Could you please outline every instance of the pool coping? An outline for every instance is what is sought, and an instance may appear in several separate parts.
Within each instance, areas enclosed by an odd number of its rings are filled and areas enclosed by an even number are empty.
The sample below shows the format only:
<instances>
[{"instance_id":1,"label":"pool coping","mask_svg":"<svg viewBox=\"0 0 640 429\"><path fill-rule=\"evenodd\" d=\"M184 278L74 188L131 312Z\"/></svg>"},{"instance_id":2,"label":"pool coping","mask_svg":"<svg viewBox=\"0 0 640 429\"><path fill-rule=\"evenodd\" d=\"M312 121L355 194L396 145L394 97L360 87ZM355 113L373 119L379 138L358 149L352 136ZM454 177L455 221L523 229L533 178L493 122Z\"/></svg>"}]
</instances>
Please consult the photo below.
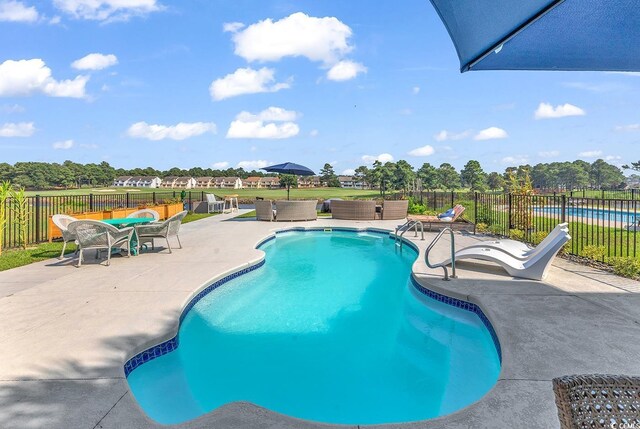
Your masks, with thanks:
<instances>
[{"instance_id":1,"label":"pool coping","mask_svg":"<svg viewBox=\"0 0 640 429\"><path fill-rule=\"evenodd\" d=\"M412 265L409 281L410 281L414 291L434 300L475 314L489 332L498 356L501 374L504 367L502 348L499 337L491 318L483 308L481 304L471 296L459 295L433 285L426 286L420 282L416 276L415 267L423 253L417 245L405 237L396 237L394 231L388 229L372 227L324 226L305 227L301 226L293 226L274 229L266 236L256 242L254 249L262 252L260 256L246 263L215 276L211 280L207 281L186 298L181 308L177 322L168 333L145 342L126 355L125 362L121 367L126 381L135 369L153 360L176 350L179 346L179 330L185 318L191 309L205 296L232 280L242 276L262 267L266 264L265 253L259 248L275 239L278 234L293 232L330 231L367 232L383 235L391 239L396 239L400 240L416 252L416 259ZM425 420L429 421L460 412L479 401L495 388L496 384L475 401L452 413ZM217 409L213 409L197 417L196 419L208 415ZM127 390L131 390L127 382Z\"/></svg>"}]
</instances>

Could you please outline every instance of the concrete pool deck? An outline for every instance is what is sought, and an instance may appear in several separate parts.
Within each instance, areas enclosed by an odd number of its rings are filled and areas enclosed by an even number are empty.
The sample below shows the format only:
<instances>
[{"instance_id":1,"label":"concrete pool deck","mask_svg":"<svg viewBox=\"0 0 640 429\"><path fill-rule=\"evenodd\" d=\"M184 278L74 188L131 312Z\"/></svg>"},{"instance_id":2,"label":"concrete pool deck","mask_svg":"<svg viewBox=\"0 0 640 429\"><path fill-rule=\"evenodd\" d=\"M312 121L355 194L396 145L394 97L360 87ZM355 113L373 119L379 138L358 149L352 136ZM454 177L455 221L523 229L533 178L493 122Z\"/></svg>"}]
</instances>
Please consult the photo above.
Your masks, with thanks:
<instances>
[{"instance_id":1,"label":"concrete pool deck","mask_svg":"<svg viewBox=\"0 0 640 429\"><path fill-rule=\"evenodd\" d=\"M80 269L74 267L72 258L45 261L0 273L0 428L145 428L162 427L147 418L129 393L122 365L134 352L174 334L181 309L197 289L228 272L245 266L263 255L254 245L275 229L304 226L330 226L369 227L393 229L398 221L353 222L327 219L297 223L274 223L230 219L231 215L220 215L184 225L180 235L184 248L173 253L157 252L130 258L113 258L111 267L95 264L90 256ZM424 242L407 235L422 251L413 269L417 280L430 289L477 303L493 323L502 345L503 367L497 385L481 400L454 414L431 420L383 427L404 428L559 428L551 383L553 377L577 373L640 374L640 284L557 258L546 282L513 279L491 264L458 263L458 279L442 282L442 270L429 270L423 262L423 253L434 234L426 234ZM320 428L326 425L292 419L246 403L233 403L178 428ZM446 237L436 248L433 260L445 259L449 247ZM461 248L479 238L456 233L456 245Z\"/></svg>"}]
</instances>

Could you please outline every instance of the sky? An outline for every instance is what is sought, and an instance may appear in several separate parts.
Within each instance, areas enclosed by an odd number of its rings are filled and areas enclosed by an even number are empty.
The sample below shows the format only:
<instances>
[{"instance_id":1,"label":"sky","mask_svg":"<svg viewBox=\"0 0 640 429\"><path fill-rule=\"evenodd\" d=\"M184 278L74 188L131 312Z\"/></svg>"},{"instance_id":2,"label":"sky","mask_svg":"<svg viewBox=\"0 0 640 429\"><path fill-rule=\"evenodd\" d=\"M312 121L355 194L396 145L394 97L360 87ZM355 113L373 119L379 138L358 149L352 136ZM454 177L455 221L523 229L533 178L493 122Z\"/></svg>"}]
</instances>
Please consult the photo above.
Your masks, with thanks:
<instances>
[{"instance_id":1,"label":"sky","mask_svg":"<svg viewBox=\"0 0 640 429\"><path fill-rule=\"evenodd\" d=\"M503 171L508 166L580 159L591 162L600 157L619 166L640 159L640 73L483 71L460 74L455 48L431 4L425 0L387 1L337 0L0 0L0 162L36 161L88 163L106 161L117 168L152 167L159 169L201 167L210 168L244 167L249 170L287 161L303 164L317 171L328 161L338 173L349 174L360 165L404 159L413 165L450 163L459 169L470 159L479 160L486 171Z\"/></svg>"}]
</instances>

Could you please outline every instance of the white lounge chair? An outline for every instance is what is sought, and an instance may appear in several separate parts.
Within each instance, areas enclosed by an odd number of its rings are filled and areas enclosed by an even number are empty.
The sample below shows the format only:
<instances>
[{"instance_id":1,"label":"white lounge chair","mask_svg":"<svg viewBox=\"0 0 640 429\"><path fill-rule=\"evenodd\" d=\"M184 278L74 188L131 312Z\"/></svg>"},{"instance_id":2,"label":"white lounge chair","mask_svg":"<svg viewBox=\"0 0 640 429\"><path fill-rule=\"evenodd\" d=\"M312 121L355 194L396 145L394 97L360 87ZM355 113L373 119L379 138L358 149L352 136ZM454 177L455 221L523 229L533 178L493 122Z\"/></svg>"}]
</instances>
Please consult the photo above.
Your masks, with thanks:
<instances>
[{"instance_id":1,"label":"white lounge chair","mask_svg":"<svg viewBox=\"0 0 640 429\"><path fill-rule=\"evenodd\" d=\"M154 219L154 222L157 222L160 218L160 216L158 212L154 210L150 209L140 209L128 215L127 218L144 218L149 217Z\"/></svg>"},{"instance_id":2,"label":"white lounge chair","mask_svg":"<svg viewBox=\"0 0 640 429\"><path fill-rule=\"evenodd\" d=\"M208 208L208 213L215 212L222 212L224 209L225 205L225 201L217 200L214 194L207 193L206 195Z\"/></svg>"},{"instance_id":3,"label":"white lounge chair","mask_svg":"<svg viewBox=\"0 0 640 429\"><path fill-rule=\"evenodd\" d=\"M546 276L549 267L555 256L560 250L564 244L572 238L568 233L564 231L560 234L555 234L548 242L544 249L535 253L524 259L518 259L501 250L488 247L477 247L473 246L459 250L455 254L456 261L467 259L475 259L484 260L495 263L503 267L511 276L536 280L543 280ZM450 260L444 262L450 264Z\"/></svg>"},{"instance_id":4,"label":"white lounge chair","mask_svg":"<svg viewBox=\"0 0 640 429\"><path fill-rule=\"evenodd\" d=\"M542 251L551 243L553 238L557 235L569 232L568 227L568 223L561 223L556 226L536 247L531 248L524 243L516 240L507 239L497 240L483 241L470 245L464 249L475 248L489 248L502 251L519 260L523 260L537 253Z\"/></svg>"},{"instance_id":5,"label":"white lounge chair","mask_svg":"<svg viewBox=\"0 0 640 429\"><path fill-rule=\"evenodd\" d=\"M66 215L62 214L57 214L52 216L52 221L60 230L62 234L63 240L63 247L59 259L63 258L67 242L75 242L77 237L72 233L68 229L68 225L72 222L76 221L77 219L71 216Z\"/></svg>"},{"instance_id":6,"label":"white lounge chair","mask_svg":"<svg viewBox=\"0 0 640 429\"><path fill-rule=\"evenodd\" d=\"M131 256L130 242L134 231L132 227L119 229L106 223L94 220L77 220L68 224L68 230L77 237L78 247L79 245L78 267L82 266L83 256L83 251L93 249L97 251L103 250L107 250L107 266L110 265L111 248L126 246L128 256ZM95 257L98 258L98 252Z\"/></svg>"}]
</instances>

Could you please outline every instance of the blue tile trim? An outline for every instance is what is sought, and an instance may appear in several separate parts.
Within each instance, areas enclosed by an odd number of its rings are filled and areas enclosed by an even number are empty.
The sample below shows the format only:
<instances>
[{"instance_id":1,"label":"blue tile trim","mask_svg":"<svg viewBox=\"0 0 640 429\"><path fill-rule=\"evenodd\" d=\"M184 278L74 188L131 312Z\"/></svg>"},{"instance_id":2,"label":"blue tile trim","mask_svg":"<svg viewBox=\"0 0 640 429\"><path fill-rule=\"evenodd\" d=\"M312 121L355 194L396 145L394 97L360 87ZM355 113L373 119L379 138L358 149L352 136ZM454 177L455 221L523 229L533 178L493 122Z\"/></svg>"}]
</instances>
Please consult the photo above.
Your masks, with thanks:
<instances>
[{"instance_id":1,"label":"blue tile trim","mask_svg":"<svg viewBox=\"0 0 640 429\"><path fill-rule=\"evenodd\" d=\"M502 352L499 340L494 328L482 310L476 304L451 297L435 292L419 284L412 274L411 281L414 287L421 293L432 299L476 314L480 319L489 332L490 334L499 357L500 363L502 363Z\"/></svg>"},{"instance_id":2,"label":"blue tile trim","mask_svg":"<svg viewBox=\"0 0 640 429\"><path fill-rule=\"evenodd\" d=\"M168 340L139 353L127 361L124 366L124 371L126 377L139 366L154 359L176 350L179 344L179 339L177 334L176 336ZM257 269L261 267L266 263L264 259L257 264L238 271L224 277L208 286L191 299L182 312L179 321L179 325L181 325L185 317L195 304L212 291L232 280Z\"/></svg>"}]
</instances>

